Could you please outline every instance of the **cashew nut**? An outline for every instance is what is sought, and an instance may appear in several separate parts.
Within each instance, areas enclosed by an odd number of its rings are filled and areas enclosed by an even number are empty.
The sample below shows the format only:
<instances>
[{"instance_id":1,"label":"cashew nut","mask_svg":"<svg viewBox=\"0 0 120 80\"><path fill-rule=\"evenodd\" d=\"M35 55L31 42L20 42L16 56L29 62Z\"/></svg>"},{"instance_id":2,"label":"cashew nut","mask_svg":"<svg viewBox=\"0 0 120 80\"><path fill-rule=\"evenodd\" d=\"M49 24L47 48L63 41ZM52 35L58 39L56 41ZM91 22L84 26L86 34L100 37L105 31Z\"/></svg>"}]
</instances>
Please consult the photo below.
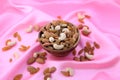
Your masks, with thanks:
<instances>
[{"instance_id":1,"label":"cashew nut","mask_svg":"<svg viewBox=\"0 0 120 80\"><path fill-rule=\"evenodd\" d=\"M87 28L89 27L83 27L83 29L81 29L85 32L89 32L87 33L92 32Z\"/></svg>"},{"instance_id":2,"label":"cashew nut","mask_svg":"<svg viewBox=\"0 0 120 80\"><path fill-rule=\"evenodd\" d=\"M12 42L8 42L7 45L8 46L14 46L16 43L16 41L10 41Z\"/></svg>"},{"instance_id":3,"label":"cashew nut","mask_svg":"<svg viewBox=\"0 0 120 80\"><path fill-rule=\"evenodd\" d=\"M66 27L68 25L66 24L61 24L61 26Z\"/></svg>"},{"instance_id":4,"label":"cashew nut","mask_svg":"<svg viewBox=\"0 0 120 80\"><path fill-rule=\"evenodd\" d=\"M64 45L53 44L54 49L59 50L65 47L64 46Z\"/></svg>"},{"instance_id":5,"label":"cashew nut","mask_svg":"<svg viewBox=\"0 0 120 80\"><path fill-rule=\"evenodd\" d=\"M63 32L67 32L68 34L69 30L68 28L63 28L62 30Z\"/></svg>"},{"instance_id":6,"label":"cashew nut","mask_svg":"<svg viewBox=\"0 0 120 80\"><path fill-rule=\"evenodd\" d=\"M78 19L80 19L81 20L85 18L85 16L80 13L77 13Z\"/></svg>"},{"instance_id":7,"label":"cashew nut","mask_svg":"<svg viewBox=\"0 0 120 80\"><path fill-rule=\"evenodd\" d=\"M60 37L57 39L62 40L66 39L66 34L64 33L60 33Z\"/></svg>"},{"instance_id":8,"label":"cashew nut","mask_svg":"<svg viewBox=\"0 0 120 80\"><path fill-rule=\"evenodd\" d=\"M50 76L49 78L48 76L47 80L51 80Z\"/></svg>"},{"instance_id":9,"label":"cashew nut","mask_svg":"<svg viewBox=\"0 0 120 80\"><path fill-rule=\"evenodd\" d=\"M46 36L43 34L40 36L44 38Z\"/></svg>"},{"instance_id":10,"label":"cashew nut","mask_svg":"<svg viewBox=\"0 0 120 80\"><path fill-rule=\"evenodd\" d=\"M31 24L26 30L27 34L28 33L32 32L33 28Z\"/></svg>"},{"instance_id":11,"label":"cashew nut","mask_svg":"<svg viewBox=\"0 0 120 80\"><path fill-rule=\"evenodd\" d=\"M50 30L54 30L54 28L51 24Z\"/></svg>"},{"instance_id":12,"label":"cashew nut","mask_svg":"<svg viewBox=\"0 0 120 80\"><path fill-rule=\"evenodd\" d=\"M66 68L66 71L68 71L70 76L73 76L74 74L74 72L72 68Z\"/></svg>"},{"instance_id":13,"label":"cashew nut","mask_svg":"<svg viewBox=\"0 0 120 80\"><path fill-rule=\"evenodd\" d=\"M55 28L55 30L60 30L61 29L60 25L57 25Z\"/></svg>"},{"instance_id":14,"label":"cashew nut","mask_svg":"<svg viewBox=\"0 0 120 80\"><path fill-rule=\"evenodd\" d=\"M54 38L53 37L49 37L49 41L52 42L54 42Z\"/></svg>"},{"instance_id":15,"label":"cashew nut","mask_svg":"<svg viewBox=\"0 0 120 80\"><path fill-rule=\"evenodd\" d=\"M94 56L89 54L86 52L85 51L85 55L89 60L90 58L90 60L94 58Z\"/></svg>"}]
</instances>

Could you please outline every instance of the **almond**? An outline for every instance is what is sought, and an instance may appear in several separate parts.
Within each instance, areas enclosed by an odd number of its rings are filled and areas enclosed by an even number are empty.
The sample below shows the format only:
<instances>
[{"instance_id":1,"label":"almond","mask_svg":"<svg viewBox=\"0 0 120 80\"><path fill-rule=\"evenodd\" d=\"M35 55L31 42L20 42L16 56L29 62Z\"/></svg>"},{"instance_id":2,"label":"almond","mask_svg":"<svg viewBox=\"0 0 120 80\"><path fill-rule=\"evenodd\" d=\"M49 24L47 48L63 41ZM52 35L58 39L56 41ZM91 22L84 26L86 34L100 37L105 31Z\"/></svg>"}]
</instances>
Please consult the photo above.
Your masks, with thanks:
<instances>
[{"instance_id":1,"label":"almond","mask_svg":"<svg viewBox=\"0 0 120 80\"><path fill-rule=\"evenodd\" d=\"M62 74L67 77L70 76L69 72L67 71L61 71Z\"/></svg>"},{"instance_id":2,"label":"almond","mask_svg":"<svg viewBox=\"0 0 120 80\"><path fill-rule=\"evenodd\" d=\"M29 65L34 63L36 59L33 57L29 58L27 61L28 66Z\"/></svg>"},{"instance_id":3,"label":"almond","mask_svg":"<svg viewBox=\"0 0 120 80\"><path fill-rule=\"evenodd\" d=\"M38 72L40 69L38 68L36 68L32 66L28 66L27 69L30 74L34 74Z\"/></svg>"},{"instance_id":4,"label":"almond","mask_svg":"<svg viewBox=\"0 0 120 80\"><path fill-rule=\"evenodd\" d=\"M100 47L100 45L98 43L94 42L94 44L95 48L99 49Z\"/></svg>"},{"instance_id":5,"label":"almond","mask_svg":"<svg viewBox=\"0 0 120 80\"><path fill-rule=\"evenodd\" d=\"M40 64L44 64L45 62L45 60L41 58L37 58L36 61L36 62Z\"/></svg>"},{"instance_id":6,"label":"almond","mask_svg":"<svg viewBox=\"0 0 120 80\"><path fill-rule=\"evenodd\" d=\"M14 78L13 80L21 80L23 76L23 74L17 74Z\"/></svg>"}]
</instances>

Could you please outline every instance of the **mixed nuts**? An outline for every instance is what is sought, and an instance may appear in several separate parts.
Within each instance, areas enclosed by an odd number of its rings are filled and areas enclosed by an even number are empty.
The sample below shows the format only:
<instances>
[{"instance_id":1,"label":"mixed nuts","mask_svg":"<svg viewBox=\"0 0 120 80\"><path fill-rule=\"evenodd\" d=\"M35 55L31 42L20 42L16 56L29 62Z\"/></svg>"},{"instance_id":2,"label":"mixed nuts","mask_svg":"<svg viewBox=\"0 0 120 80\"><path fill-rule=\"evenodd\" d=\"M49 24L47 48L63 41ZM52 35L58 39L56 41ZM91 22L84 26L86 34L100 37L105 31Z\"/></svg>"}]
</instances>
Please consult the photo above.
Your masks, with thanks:
<instances>
[{"instance_id":1,"label":"mixed nuts","mask_svg":"<svg viewBox=\"0 0 120 80\"><path fill-rule=\"evenodd\" d=\"M50 52L53 52L55 56L66 56L64 55L68 53L64 53L68 51L69 51L74 48L75 48L79 40L79 31L77 27L72 24L72 23L61 20L58 20L54 21L44 26L41 30L39 34L39 40L43 48ZM58 53L60 54L57 54ZM62 54L63 53L65 54Z\"/></svg>"}]
</instances>

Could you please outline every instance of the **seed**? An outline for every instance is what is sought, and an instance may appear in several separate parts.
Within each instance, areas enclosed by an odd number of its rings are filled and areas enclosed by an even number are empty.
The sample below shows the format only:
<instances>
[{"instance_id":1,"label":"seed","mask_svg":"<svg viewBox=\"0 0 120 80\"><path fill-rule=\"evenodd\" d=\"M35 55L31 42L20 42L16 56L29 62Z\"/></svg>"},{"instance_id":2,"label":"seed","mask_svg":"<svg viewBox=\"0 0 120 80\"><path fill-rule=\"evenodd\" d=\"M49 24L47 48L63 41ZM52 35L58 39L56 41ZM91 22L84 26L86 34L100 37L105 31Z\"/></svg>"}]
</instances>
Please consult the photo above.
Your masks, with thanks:
<instances>
[{"instance_id":1,"label":"seed","mask_svg":"<svg viewBox=\"0 0 120 80\"><path fill-rule=\"evenodd\" d=\"M34 30L38 32L39 30L40 32L40 27L38 25L34 25Z\"/></svg>"},{"instance_id":2,"label":"seed","mask_svg":"<svg viewBox=\"0 0 120 80\"><path fill-rule=\"evenodd\" d=\"M52 42L54 42L54 38L53 37L49 37L49 41Z\"/></svg>"},{"instance_id":3,"label":"seed","mask_svg":"<svg viewBox=\"0 0 120 80\"><path fill-rule=\"evenodd\" d=\"M53 44L51 43L45 43L42 45L46 47L47 46L51 46Z\"/></svg>"},{"instance_id":4,"label":"seed","mask_svg":"<svg viewBox=\"0 0 120 80\"><path fill-rule=\"evenodd\" d=\"M57 50L63 49L64 47L64 45L60 44L62 45L54 44L53 43L53 48Z\"/></svg>"},{"instance_id":5,"label":"seed","mask_svg":"<svg viewBox=\"0 0 120 80\"><path fill-rule=\"evenodd\" d=\"M87 50L88 49L91 49L91 45L87 40L86 45Z\"/></svg>"},{"instance_id":6,"label":"seed","mask_svg":"<svg viewBox=\"0 0 120 80\"><path fill-rule=\"evenodd\" d=\"M10 41L12 42L7 42L7 46L11 46L12 47L16 45L16 41Z\"/></svg>"},{"instance_id":7,"label":"seed","mask_svg":"<svg viewBox=\"0 0 120 80\"><path fill-rule=\"evenodd\" d=\"M26 30L27 33L31 33L33 30L33 26L31 24Z\"/></svg>"},{"instance_id":8,"label":"seed","mask_svg":"<svg viewBox=\"0 0 120 80\"><path fill-rule=\"evenodd\" d=\"M78 19L82 20L86 17L80 13L77 13L77 15Z\"/></svg>"},{"instance_id":9,"label":"seed","mask_svg":"<svg viewBox=\"0 0 120 80\"><path fill-rule=\"evenodd\" d=\"M33 52L33 57L36 58L39 56L38 53L39 52L35 52L34 54Z\"/></svg>"},{"instance_id":10,"label":"seed","mask_svg":"<svg viewBox=\"0 0 120 80\"><path fill-rule=\"evenodd\" d=\"M22 46L18 49L21 51L25 51L29 49L30 47L31 46L20 45Z\"/></svg>"},{"instance_id":11,"label":"seed","mask_svg":"<svg viewBox=\"0 0 120 80\"><path fill-rule=\"evenodd\" d=\"M30 74L34 74L38 72L40 69L38 68L36 68L32 66L28 66L27 69L28 72L30 72Z\"/></svg>"},{"instance_id":12,"label":"seed","mask_svg":"<svg viewBox=\"0 0 120 80\"><path fill-rule=\"evenodd\" d=\"M62 19L61 16L57 16L58 19Z\"/></svg>"},{"instance_id":13,"label":"seed","mask_svg":"<svg viewBox=\"0 0 120 80\"><path fill-rule=\"evenodd\" d=\"M77 57L73 57L73 60L78 61L80 61L80 58Z\"/></svg>"},{"instance_id":14,"label":"seed","mask_svg":"<svg viewBox=\"0 0 120 80\"><path fill-rule=\"evenodd\" d=\"M23 76L23 74L17 74L14 78L13 80L21 80Z\"/></svg>"},{"instance_id":15,"label":"seed","mask_svg":"<svg viewBox=\"0 0 120 80\"><path fill-rule=\"evenodd\" d=\"M70 32L68 28L64 28L63 27L62 32L69 33Z\"/></svg>"},{"instance_id":16,"label":"seed","mask_svg":"<svg viewBox=\"0 0 120 80\"><path fill-rule=\"evenodd\" d=\"M15 52L13 55L15 59L18 59L20 57L19 54Z\"/></svg>"},{"instance_id":17,"label":"seed","mask_svg":"<svg viewBox=\"0 0 120 80\"><path fill-rule=\"evenodd\" d=\"M100 48L100 45L98 43L94 42L94 46L98 49Z\"/></svg>"},{"instance_id":18,"label":"seed","mask_svg":"<svg viewBox=\"0 0 120 80\"><path fill-rule=\"evenodd\" d=\"M94 57L94 56L89 54L86 52L85 53L86 58L90 59L91 61Z\"/></svg>"},{"instance_id":19,"label":"seed","mask_svg":"<svg viewBox=\"0 0 120 80\"><path fill-rule=\"evenodd\" d=\"M9 62L12 62L12 58L11 59L10 57Z\"/></svg>"},{"instance_id":20,"label":"seed","mask_svg":"<svg viewBox=\"0 0 120 80\"><path fill-rule=\"evenodd\" d=\"M47 73L46 72L45 77L49 78L47 77L51 77L51 73Z\"/></svg>"},{"instance_id":21,"label":"seed","mask_svg":"<svg viewBox=\"0 0 120 80\"><path fill-rule=\"evenodd\" d=\"M70 76L68 71L61 71L62 74L67 77Z\"/></svg>"},{"instance_id":22,"label":"seed","mask_svg":"<svg viewBox=\"0 0 120 80\"><path fill-rule=\"evenodd\" d=\"M91 18L91 16L87 15L84 16L89 19Z\"/></svg>"},{"instance_id":23,"label":"seed","mask_svg":"<svg viewBox=\"0 0 120 80\"><path fill-rule=\"evenodd\" d=\"M72 68L66 68L66 71L68 71L70 76L73 76L74 72Z\"/></svg>"},{"instance_id":24,"label":"seed","mask_svg":"<svg viewBox=\"0 0 120 80\"><path fill-rule=\"evenodd\" d=\"M79 26L78 24L78 29L82 29L83 27L83 25L81 23Z\"/></svg>"},{"instance_id":25,"label":"seed","mask_svg":"<svg viewBox=\"0 0 120 80\"><path fill-rule=\"evenodd\" d=\"M36 59L33 57L32 57L27 60L27 64L30 65L34 63Z\"/></svg>"},{"instance_id":26,"label":"seed","mask_svg":"<svg viewBox=\"0 0 120 80\"><path fill-rule=\"evenodd\" d=\"M45 62L45 60L41 58L37 58L36 61L36 62L40 64L44 64Z\"/></svg>"},{"instance_id":27,"label":"seed","mask_svg":"<svg viewBox=\"0 0 120 80\"><path fill-rule=\"evenodd\" d=\"M14 37L18 39L18 41L21 41L21 37L18 32L15 32L13 35Z\"/></svg>"},{"instance_id":28,"label":"seed","mask_svg":"<svg viewBox=\"0 0 120 80\"><path fill-rule=\"evenodd\" d=\"M84 50L85 49L81 49L78 53L78 55L82 54Z\"/></svg>"},{"instance_id":29,"label":"seed","mask_svg":"<svg viewBox=\"0 0 120 80\"><path fill-rule=\"evenodd\" d=\"M61 40L65 40L66 38L66 34L64 33L60 33L60 37L57 39Z\"/></svg>"},{"instance_id":30,"label":"seed","mask_svg":"<svg viewBox=\"0 0 120 80\"><path fill-rule=\"evenodd\" d=\"M6 46L2 48L2 51L6 51L12 48L13 47L7 46Z\"/></svg>"},{"instance_id":31,"label":"seed","mask_svg":"<svg viewBox=\"0 0 120 80\"><path fill-rule=\"evenodd\" d=\"M87 61L89 60L84 57L86 56L80 56L80 61Z\"/></svg>"},{"instance_id":32,"label":"seed","mask_svg":"<svg viewBox=\"0 0 120 80\"><path fill-rule=\"evenodd\" d=\"M73 56L77 55L76 54L76 50L75 48L72 52Z\"/></svg>"},{"instance_id":33,"label":"seed","mask_svg":"<svg viewBox=\"0 0 120 80\"><path fill-rule=\"evenodd\" d=\"M91 32L87 27L83 27L82 32L82 33L84 36L88 36Z\"/></svg>"},{"instance_id":34,"label":"seed","mask_svg":"<svg viewBox=\"0 0 120 80\"><path fill-rule=\"evenodd\" d=\"M9 40L6 40L5 44L6 44L7 47L8 42L11 42L11 39L7 39Z\"/></svg>"},{"instance_id":35,"label":"seed","mask_svg":"<svg viewBox=\"0 0 120 80\"><path fill-rule=\"evenodd\" d=\"M49 70L50 68L46 68L43 72L44 76L46 73L50 73Z\"/></svg>"},{"instance_id":36,"label":"seed","mask_svg":"<svg viewBox=\"0 0 120 80\"><path fill-rule=\"evenodd\" d=\"M59 26L58 24L55 28L55 30L60 30L61 28L60 24Z\"/></svg>"},{"instance_id":37,"label":"seed","mask_svg":"<svg viewBox=\"0 0 120 80\"><path fill-rule=\"evenodd\" d=\"M51 67L49 70L50 73L54 73L56 71L56 67Z\"/></svg>"}]
</instances>

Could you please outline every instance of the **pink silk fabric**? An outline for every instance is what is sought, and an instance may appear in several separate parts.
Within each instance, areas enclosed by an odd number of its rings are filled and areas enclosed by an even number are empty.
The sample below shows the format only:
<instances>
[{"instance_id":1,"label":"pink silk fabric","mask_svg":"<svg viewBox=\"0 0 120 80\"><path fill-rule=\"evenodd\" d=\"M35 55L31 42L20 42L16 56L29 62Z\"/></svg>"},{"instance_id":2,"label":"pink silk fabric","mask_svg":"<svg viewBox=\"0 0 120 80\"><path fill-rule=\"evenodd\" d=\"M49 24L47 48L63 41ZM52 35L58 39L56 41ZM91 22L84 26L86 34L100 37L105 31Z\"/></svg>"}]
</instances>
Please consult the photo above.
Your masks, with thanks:
<instances>
[{"instance_id":1,"label":"pink silk fabric","mask_svg":"<svg viewBox=\"0 0 120 80\"><path fill-rule=\"evenodd\" d=\"M52 74L52 80L120 80L120 0L0 0L0 80L13 80L13 77L17 74L23 74L22 80L43 80L43 71L45 68L54 66L58 68L56 72ZM72 60L73 56L71 55L68 56L63 58L57 58L49 54L48 53L48 58L45 64L36 64L38 63L31 64L36 67L40 67L40 71L34 75L30 75L28 71L27 70L27 66L26 62L29 57L31 57L34 52L41 51L45 51L40 47L39 43L34 42L38 36L38 32L33 31L32 33L26 33L25 30L29 25L32 25L37 24L42 25L49 21L55 20L57 16L62 16L62 19L73 23L76 25L80 24L79 23L77 19L76 13L78 13L79 12L84 12L91 16L91 19L87 19L85 20L85 24L89 26L92 32L89 37L84 37L86 36L81 35L81 39L80 42L77 47L77 51L82 48L86 41L90 41L91 42L95 41L99 43L101 47L100 49L95 50L95 59L92 61L81 62L77 62ZM13 36L14 32L18 32L21 36L22 37L22 41L21 42L17 42L17 45L8 51L4 52L2 51L2 47L6 46L5 45L5 41L8 39L16 40ZM67 67L70 67L74 69L74 76L72 77L66 77L61 74L59 71ZM27 45L31 46L29 50L25 52L22 52L18 50L21 44ZM17 59L14 58L13 55L16 52L21 56ZM13 58L13 61L10 63L8 59Z\"/></svg>"}]
</instances>

